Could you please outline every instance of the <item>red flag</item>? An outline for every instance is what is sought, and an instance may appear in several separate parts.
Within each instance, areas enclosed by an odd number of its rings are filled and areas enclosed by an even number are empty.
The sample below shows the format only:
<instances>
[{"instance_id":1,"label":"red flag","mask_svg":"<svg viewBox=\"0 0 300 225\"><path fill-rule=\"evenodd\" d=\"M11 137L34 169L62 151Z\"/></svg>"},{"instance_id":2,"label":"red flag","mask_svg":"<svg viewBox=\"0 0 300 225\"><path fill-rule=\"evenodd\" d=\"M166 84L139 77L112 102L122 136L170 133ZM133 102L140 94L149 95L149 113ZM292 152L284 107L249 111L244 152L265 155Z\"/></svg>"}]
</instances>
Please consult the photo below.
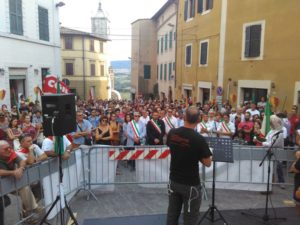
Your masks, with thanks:
<instances>
[{"instance_id":1,"label":"red flag","mask_svg":"<svg viewBox=\"0 0 300 225\"><path fill-rule=\"evenodd\" d=\"M57 93L57 77L54 75L47 75L44 80L43 92L46 93ZM70 93L69 89L68 88L64 83L60 81L60 92L64 94Z\"/></svg>"}]
</instances>

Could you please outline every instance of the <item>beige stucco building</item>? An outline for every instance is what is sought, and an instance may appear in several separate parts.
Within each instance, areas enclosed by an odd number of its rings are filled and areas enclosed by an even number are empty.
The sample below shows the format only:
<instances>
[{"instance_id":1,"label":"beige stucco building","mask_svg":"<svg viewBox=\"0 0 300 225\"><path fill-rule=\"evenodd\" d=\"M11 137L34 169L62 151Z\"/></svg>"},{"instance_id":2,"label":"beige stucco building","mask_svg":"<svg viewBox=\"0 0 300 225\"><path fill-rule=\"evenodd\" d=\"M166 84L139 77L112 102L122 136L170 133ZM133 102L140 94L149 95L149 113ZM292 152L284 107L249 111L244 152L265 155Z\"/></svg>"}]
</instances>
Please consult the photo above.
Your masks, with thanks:
<instances>
[{"instance_id":1,"label":"beige stucco building","mask_svg":"<svg viewBox=\"0 0 300 225\"><path fill-rule=\"evenodd\" d=\"M110 86L110 77L107 59L105 45L108 40L93 34L63 27L61 29L62 62L62 78L69 80L69 89L79 97L82 99L87 99L92 96L96 99L106 99L110 98L111 87Z\"/></svg>"},{"instance_id":2,"label":"beige stucco building","mask_svg":"<svg viewBox=\"0 0 300 225\"><path fill-rule=\"evenodd\" d=\"M255 100L259 101L261 96L276 96L280 102L276 110L290 109L292 105L300 104L300 30L296 28L300 19L300 1L294 0L287 1L261 0L211 0L207 1L183 0L179 2L177 31L176 78L176 98L191 97L193 101L204 103L210 100L216 99L217 90L223 89L223 94L218 99L224 101L228 99L234 105L238 105L245 101ZM237 96L236 100L231 96Z\"/></svg>"},{"instance_id":3,"label":"beige stucco building","mask_svg":"<svg viewBox=\"0 0 300 225\"><path fill-rule=\"evenodd\" d=\"M157 71L157 77L159 97L162 100L174 100L175 95L174 91L175 81L175 66L176 38L177 9L177 0L168 0L165 4L151 19L155 21L156 25L157 47L156 57Z\"/></svg>"},{"instance_id":4,"label":"beige stucco building","mask_svg":"<svg viewBox=\"0 0 300 225\"><path fill-rule=\"evenodd\" d=\"M155 94L154 85L155 87L157 74L156 67L156 33L155 31L156 29L154 21L150 19L140 19L133 22L132 25L132 37L135 37L132 39L131 52L131 88L133 97L143 96L145 98L151 97L153 98Z\"/></svg>"}]
</instances>

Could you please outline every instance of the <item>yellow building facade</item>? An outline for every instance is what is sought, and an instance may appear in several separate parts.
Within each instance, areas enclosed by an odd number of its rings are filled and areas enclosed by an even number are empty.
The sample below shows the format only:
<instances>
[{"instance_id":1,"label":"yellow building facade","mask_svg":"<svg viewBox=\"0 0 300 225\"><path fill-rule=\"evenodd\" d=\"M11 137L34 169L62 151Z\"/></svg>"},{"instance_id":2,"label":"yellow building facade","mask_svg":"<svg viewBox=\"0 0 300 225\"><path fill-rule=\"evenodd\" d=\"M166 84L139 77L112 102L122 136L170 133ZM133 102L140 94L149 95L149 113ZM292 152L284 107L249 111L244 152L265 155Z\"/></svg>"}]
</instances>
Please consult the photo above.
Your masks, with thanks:
<instances>
[{"instance_id":1,"label":"yellow building facade","mask_svg":"<svg viewBox=\"0 0 300 225\"><path fill-rule=\"evenodd\" d=\"M106 43L109 39L102 38L96 35L80 31L62 27L61 32L62 60L62 78L66 80L70 90L74 93L81 99L89 99L91 96L95 99L109 99L111 96L111 83L107 57L105 53Z\"/></svg>"},{"instance_id":2,"label":"yellow building facade","mask_svg":"<svg viewBox=\"0 0 300 225\"><path fill-rule=\"evenodd\" d=\"M279 105L275 106L275 111L290 110L293 105L300 105L300 32L298 28L300 1L294 0L285 1L267 0L216 0L212 1L192 0L180 0L178 15L177 37L176 72L177 76L176 85L176 98L189 97L194 101L203 103L215 99L222 101L229 100L234 107L246 101L260 101L260 97L275 97L279 98ZM217 89L221 97L217 97Z\"/></svg>"}]
</instances>

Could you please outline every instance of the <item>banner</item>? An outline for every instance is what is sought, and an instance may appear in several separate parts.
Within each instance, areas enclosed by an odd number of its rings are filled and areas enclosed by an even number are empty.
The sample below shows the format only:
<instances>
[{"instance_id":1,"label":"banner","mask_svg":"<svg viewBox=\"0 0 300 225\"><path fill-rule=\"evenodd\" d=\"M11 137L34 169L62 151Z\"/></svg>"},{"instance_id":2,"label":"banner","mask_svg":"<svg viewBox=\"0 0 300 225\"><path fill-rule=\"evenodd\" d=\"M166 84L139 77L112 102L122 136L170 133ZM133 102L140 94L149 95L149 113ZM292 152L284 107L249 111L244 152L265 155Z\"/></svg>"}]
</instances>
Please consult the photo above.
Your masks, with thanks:
<instances>
[{"instance_id":1,"label":"banner","mask_svg":"<svg viewBox=\"0 0 300 225\"><path fill-rule=\"evenodd\" d=\"M43 92L46 93L58 93L57 90L57 83L58 81L56 76L54 75L47 75L44 80ZM70 92L68 88L64 83L60 81L59 83L60 89L60 93L66 94Z\"/></svg>"}]
</instances>

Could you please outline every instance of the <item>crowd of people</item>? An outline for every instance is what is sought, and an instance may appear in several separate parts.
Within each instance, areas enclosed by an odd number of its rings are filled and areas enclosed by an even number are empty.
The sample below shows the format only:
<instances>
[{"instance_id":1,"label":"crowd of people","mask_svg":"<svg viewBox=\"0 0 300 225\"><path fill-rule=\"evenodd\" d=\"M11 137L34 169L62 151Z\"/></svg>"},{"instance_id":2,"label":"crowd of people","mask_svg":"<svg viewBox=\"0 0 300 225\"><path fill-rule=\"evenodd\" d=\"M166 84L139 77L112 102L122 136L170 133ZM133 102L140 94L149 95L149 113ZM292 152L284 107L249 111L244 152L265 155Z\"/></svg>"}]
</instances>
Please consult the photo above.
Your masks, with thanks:
<instances>
[{"instance_id":1,"label":"crowd of people","mask_svg":"<svg viewBox=\"0 0 300 225\"><path fill-rule=\"evenodd\" d=\"M117 146L122 145L128 148L138 145L165 145L167 136L171 129L184 126L184 117L187 110L192 103L186 100L170 102L138 99L134 101L122 100L113 100L77 101L76 122L76 130L64 136L64 159L68 159L72 150L82 145L91 145L96 144ZM0 176L9 176L20 177L25 166L56 156L54 145L54 140L52 136L47 137L43 136L43 122L41 103L37 101L26 104L22 103L18 108L15 104L10 110L6 105L1 105L0 116ZM205 137L217 137L230 138L240 144L260 146L268 146L268 134L263 132L262 125L264 114L265 100L258 102L247 102L235 109L227 102L220 107L211 102L204 104L193 104L199 109L200 113L195 131ZM290 112L276 112L278 126L272 130L281 130L284 138L284 146L300 146L300 118L297 114L297 109L295 105ZM27 187L22 201L27 203L30 195L31 205L24 207L25 215L33 210L39 210L31 189ZM131 170L135 170L134 162L130 162ZM12 173L4 173L7 169ZM15 169L14 164L19 165Z\"/></svg>"}]
</instances>

